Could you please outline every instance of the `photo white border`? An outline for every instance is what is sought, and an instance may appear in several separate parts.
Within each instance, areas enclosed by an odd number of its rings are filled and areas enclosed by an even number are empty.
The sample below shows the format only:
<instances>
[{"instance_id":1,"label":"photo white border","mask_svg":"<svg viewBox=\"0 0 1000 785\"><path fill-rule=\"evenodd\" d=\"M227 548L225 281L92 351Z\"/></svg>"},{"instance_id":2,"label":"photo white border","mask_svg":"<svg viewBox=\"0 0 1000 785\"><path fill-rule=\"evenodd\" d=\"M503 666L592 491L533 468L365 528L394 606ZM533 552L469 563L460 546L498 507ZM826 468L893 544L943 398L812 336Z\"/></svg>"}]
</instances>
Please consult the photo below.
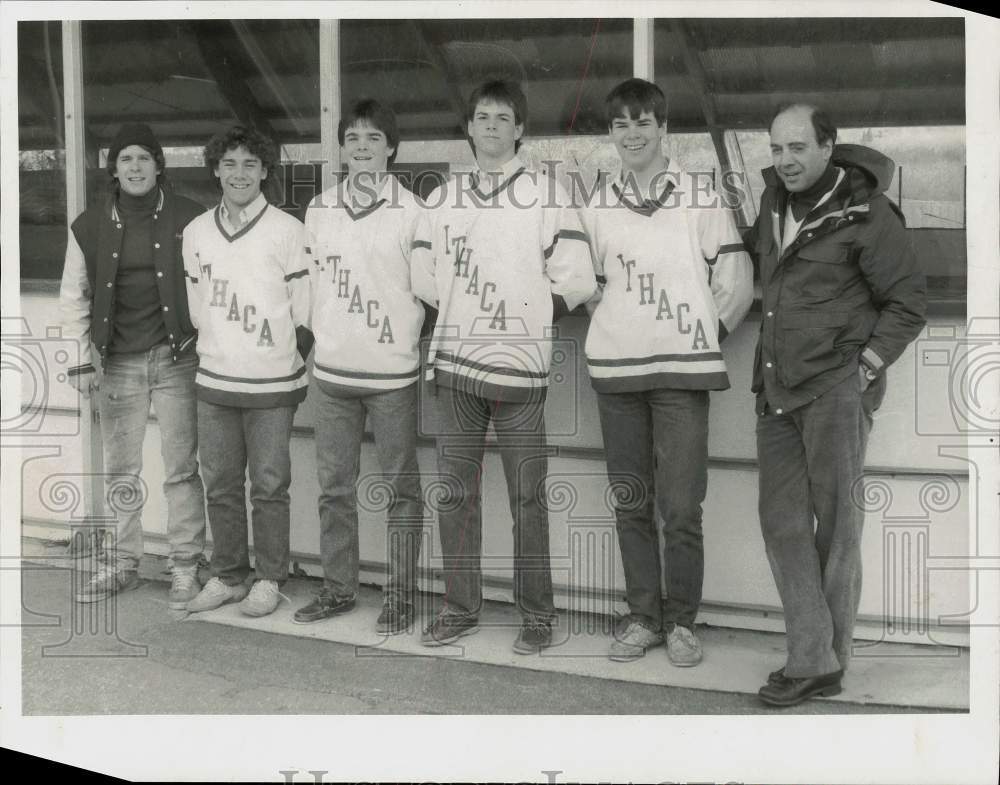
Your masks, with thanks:
<instances>
[{"instance_id":1,"label":"photo white border","mask_svg":"<svg viewBox=\"0 0 1000 785\"><path fill-rule=\"evenodd\" d=\"M732 782L996 783L1000 686L998 631L1000 570L980 573L971 630L971 702L969 715L719 716L492 716L471 718L462 716L211 716L21 717L19 575L15 569L0 572L3 624L0 634L0 741L5 747L119 777L146 779L283 780L282 770L299 770L296 782L313 782L309 770L327 770L326 781L385 780ZM241 18L496 17L601 16L613 11L614 17L899 16L966 16L969 316L998 316L1000 211L997 192L1000 179L998 100L1000 93L1000 24L994 19L924 2L718 2L574 2L382 2L378 3L266 2L1 3L0 47L5 53L0 74L0 132L2 200L0 219L4 265L0 303L5 317L19 314L18 247L16 24L18 19ZM20 553L20 463L14 450L2 450L0 553L5 564ZM999 521L997 463L980 469L979 521ZM986 524L979 532L979 543L995 560L1000 552L998 527ZM5 408L20 397L9 377L2 380Z\"/></svg>"}]
</instances>

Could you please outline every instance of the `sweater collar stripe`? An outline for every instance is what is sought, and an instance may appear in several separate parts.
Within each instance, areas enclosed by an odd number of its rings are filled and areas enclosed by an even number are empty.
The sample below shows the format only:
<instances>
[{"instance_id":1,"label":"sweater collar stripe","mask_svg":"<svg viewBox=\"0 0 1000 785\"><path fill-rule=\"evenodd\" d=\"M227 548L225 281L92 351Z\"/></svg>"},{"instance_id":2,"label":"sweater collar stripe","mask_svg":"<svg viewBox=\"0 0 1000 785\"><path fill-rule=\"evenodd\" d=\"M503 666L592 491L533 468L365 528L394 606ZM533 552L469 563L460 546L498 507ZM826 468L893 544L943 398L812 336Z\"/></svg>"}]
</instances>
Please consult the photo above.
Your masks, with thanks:
<instances>
[{"instance_id":1,"label":"sweater collar stripe","mask_svg":"<svg viewBox=\"0 0 1000 785\"><path fill-rule=\"evenodd\" d=\"M674 182L668 182L661 194L655 199L646 199L639 205L633 203L622 190L617 182L612 183L612 188L616 196L623 205L628 209L636 213L650 218L656 210L661 209L666 206L666 202L675 187Z\"/></svg>"},{"instance_id":2,"label":"sweater collar stripe","mask_svg":"<svg viewBox=\"0 0 1000 785\"><path fill-rule=\"evenodd\" d=\"M214 216L216 225L221 234L231 243L247 234L261 219L270 205L266 205L256 216L243 227L232 235L230 235L224 226L221 219L221 214L222 204L220 203L214 211Z\"/></svg>"},{"instance_id":3,"label":"sweater collar stripe","mask_svg":"<svg viewBox=\"0 0 1000 785\"><path fill-rule=\"evenodd\" d=\"M502 191L509 189L516 179L522 175L527 169L522 166L515 171L510 177L499 185L489 193L483 193L480 188L480 180L476 173L472 173L472 188L474 193L481 199L485 201L491 199Z\"/></svg>"},{"instance_id":4,"label":"sweater collar stripe","mask_svg":"<svg viewBox=\"0 0 1000 785\"><path fill-rule=\"evenodd\" d=\"M373 204L357 211L355 211L346 203L343 205L349 217L355 222L360 220L375 212L377 210L388 201L386 198L381 198Z\"/></svg>"}]
</instances>

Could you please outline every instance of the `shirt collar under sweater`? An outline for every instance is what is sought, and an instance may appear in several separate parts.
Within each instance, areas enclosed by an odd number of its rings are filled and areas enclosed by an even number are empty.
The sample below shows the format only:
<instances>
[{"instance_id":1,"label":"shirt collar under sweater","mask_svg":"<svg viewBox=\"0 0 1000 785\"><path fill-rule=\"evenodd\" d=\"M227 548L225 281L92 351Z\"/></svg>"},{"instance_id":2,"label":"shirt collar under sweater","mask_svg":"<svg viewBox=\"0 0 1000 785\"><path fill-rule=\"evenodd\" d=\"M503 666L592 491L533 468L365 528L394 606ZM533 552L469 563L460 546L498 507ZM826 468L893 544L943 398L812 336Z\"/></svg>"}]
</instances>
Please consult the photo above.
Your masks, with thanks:
<instances>
[{"instance_id":1,"label":"shirt collar under sweater","mask_svg":"<svg viewBox=\"0 0 1000 785\"><path fill-rule=\"evenodd\" d=\"M654 186L655 197L651 197L646 194L638 193L638 187L634 178L628 179L624 169L620 170L612 185L615 193L623 204L633 210L644 214L648 214L657 209L665 206L674 190L679 188L681 182L682 172L677 168L669 168L670 162L668 158L667 163L668 167L653 178L651 182Z\"/></svg>"},{"instance_id":2,"label":"shirt collar under sweater","mask_svg":"<svg viewBox=\"0 0 1000 785\"><path fill-rule=\"evenodd\" d=\"M499 171L487 172L477 166L472 173L472 183L474 187L484 191L493 191L502 186L522 168L527 168L523 160L517 154L501 167Z\"/></svg>"},{"instance_id":3,"label":"shirt collar under sweater","mask_svg":"<svg viewBox=\"0 0 1000 785\"><path fill-rule=\"evenodd\" d=\"M231 217L224 201L220 203L219 215L227 229L233 233L237 232L247 225L255 218L267 207L268 203L262 192L253 201L241 210L236 217L236 221Z\"/></svg>"},{"instance_id":4,"label":"shirt collar under sweater","mask_svg":"<svg viewBox=\"0 0 1000 785\"><path fill-rule=\"evenodd\" d=\"M349 176L343 178L338 194L342 204L356 210L365 210L374 206L384 197L387 186L394 176L388 172L376 180L362 179L360 189L355 187L354 180ZM355 201L355 195L360 191L366 197L371 197L370 205L362 200Z\"/></svg>"}]
</instances>

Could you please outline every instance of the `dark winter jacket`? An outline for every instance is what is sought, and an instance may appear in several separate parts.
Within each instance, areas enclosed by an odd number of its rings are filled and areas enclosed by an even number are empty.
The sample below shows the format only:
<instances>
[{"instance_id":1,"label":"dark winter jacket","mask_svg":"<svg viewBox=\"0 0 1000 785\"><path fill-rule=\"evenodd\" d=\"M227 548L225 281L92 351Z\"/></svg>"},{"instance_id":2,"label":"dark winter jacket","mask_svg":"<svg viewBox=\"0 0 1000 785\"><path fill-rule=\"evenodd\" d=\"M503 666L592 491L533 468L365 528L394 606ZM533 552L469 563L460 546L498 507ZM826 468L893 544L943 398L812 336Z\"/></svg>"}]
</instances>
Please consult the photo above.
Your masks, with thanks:
<instances>
[{"instance_id":1,"label":"dark winter jacket","mask_svg":"<svg viewBox=\"0 0 1000 785\"><path fill-rule=\"evenodd\" d=\"M752 390L758 394L758 412L767 402L776 410L789 411L810 402L856 371L860 361L880 375L922 330L925 321L926 283L906 233L902 215L883 193L891 183L895 166L890 158L860 145L836 145L832 163L844 171L832 196L807 213L793 242L781 253L781 239L789 196L773 167L763 171L767 190L763 193L757 222L743 239L758 269L762 290L761 330L755 357Z\"/></svg>"},{"instance_id":2,"label":"dark winter jacket","mask_svg":"<svg viewBox=\"0 0 1000 785\"><path fill-rule=\"evenodd\" d=\"M79 339L81 364L69 371L71 375L93 371L90 343L94 344L102 356L106 355L112 332L115 311L114 292L124 233L124 224L116 206L116 194L111 194L102 203L83 212L72 224L68 236L66 258L60 290L60 307L64 337ZM183 228L206 209L192 200L174 195L169 187L161 186L153 224L153 259L160 302L174 361L183 351L190 351L195 335L188 311L181 245Z\"/></svg>"}]
</instances>

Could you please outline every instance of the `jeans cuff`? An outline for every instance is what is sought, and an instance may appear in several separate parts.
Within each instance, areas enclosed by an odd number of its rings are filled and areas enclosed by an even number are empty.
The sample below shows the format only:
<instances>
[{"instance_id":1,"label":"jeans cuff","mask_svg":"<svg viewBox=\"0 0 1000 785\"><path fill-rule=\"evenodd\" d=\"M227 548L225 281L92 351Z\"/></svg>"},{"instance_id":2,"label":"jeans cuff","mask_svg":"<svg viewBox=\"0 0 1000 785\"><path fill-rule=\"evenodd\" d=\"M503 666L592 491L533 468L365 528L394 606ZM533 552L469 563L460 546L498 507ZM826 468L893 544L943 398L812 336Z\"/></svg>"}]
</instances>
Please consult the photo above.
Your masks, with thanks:
<instances>
[{"instance_id":1,"label":"jeans cuff","mask_svg":"<svg viewBox=\"0 0 1000 785\"><path fill-rule=\"evenodd\" d=\"M627 616L627 623L637 623L644 628L654 633L659 633L664 631L668 628L668 623L656 623L649 617L643 614L629 613Z\"/></svg>"},{"instance_id":2,"label":"jeans cuff","mask_svg":"<svg viewBox=\"0 0 1000 785\"><path fill-rule=\"evenodd\" d=\"M109 565L119 569L125 569L138 571L140 561L131 555L124 555L111 553L107 555L104 561Z\"/></svg>"},{"instance_id":3,"label":"jeans cuff","mask_svg":"<svg viewBox=\"0 0 1000 785\"><path fill-rule=\"evenodd\" d=\"M474 613L450 606L446 604L441 610L440 615L445 615L447 616L464 618L476 620L478 619L478 613Z\"/></svg>"},{"instance_id":4,"label":"jeans cuff","mask_svg":"<svg viewBox=\"0 0 1000 785\"><path fill-rule=\"evenodd\" d=\"M188 568L194 566L199 566L203 561L203 555L199 553L199 554L192 556L179 556L173 555L169 558L172 567Z\"/></svg>"}]
</instances>

